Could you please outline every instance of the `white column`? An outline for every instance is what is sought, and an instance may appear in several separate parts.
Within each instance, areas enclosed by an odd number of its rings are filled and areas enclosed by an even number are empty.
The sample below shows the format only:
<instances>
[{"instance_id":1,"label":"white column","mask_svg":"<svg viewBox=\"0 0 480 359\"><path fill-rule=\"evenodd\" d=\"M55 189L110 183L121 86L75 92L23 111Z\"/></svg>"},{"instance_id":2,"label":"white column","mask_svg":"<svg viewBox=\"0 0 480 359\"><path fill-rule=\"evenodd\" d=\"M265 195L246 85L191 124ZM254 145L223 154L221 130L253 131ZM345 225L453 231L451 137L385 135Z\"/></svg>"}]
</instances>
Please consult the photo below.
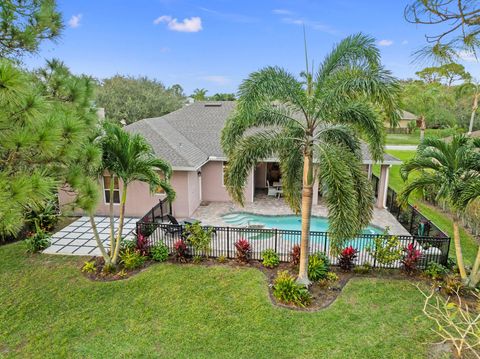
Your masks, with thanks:
<instances>
[{"instance_id":1,"label":"white column","mask_svg":"<svg viewBox=\"0 0 480 359\"><path fill-rule=\"evenodd\" d=\"M388 187L389 173L390 165L388 165L382 164L381 167L380 174L377 200L376 205L377 208L381 208L382 209L386 208L386 203Z\"/></svg>"},{"instance_id":2,"label":"white column","mask_svg":"<svg viewBox=\"0 0 480 359\"><path fill-rule=\"evenodd\" d=\"M319 183L318 178L315 178L314 184L313 186L312 201L312 205L318 205L318 195Z\"/></svg>"},{"instance_id":3,"label":"white column","mask_svg":"<svg viewBox=\"0 0 480 359\"><path fill-rule=\"evenodd\" d=\"M373 170L373 166L372 164L368 164L367 166L368 180L371 180L372 178L373 171L371 170Z\"/></svg>"}]
</instances>

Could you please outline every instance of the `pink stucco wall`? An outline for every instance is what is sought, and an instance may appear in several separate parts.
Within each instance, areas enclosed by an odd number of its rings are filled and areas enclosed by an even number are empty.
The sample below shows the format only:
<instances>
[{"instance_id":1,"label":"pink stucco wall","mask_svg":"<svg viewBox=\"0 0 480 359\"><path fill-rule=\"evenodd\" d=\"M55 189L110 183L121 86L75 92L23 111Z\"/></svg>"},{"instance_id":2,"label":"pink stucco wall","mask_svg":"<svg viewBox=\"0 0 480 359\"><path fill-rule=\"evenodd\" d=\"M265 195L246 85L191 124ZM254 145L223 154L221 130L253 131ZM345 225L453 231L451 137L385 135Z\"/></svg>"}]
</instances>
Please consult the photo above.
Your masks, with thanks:
<instances>
[{"instance_id":1,"label":"pink stucco wall","mask_svg":"<svg viewBox=\"0 0 480 359\"><path fill-rule=\"evenodd\" d=\"M209 161L201 168L202 196L202 201L210 201L225 202L232 201L223 183L223 161ZM253 202L254 189L253 182L254 181L253 168L248 178L244 193L246 202Z\"/></svg>"}]
</instances>

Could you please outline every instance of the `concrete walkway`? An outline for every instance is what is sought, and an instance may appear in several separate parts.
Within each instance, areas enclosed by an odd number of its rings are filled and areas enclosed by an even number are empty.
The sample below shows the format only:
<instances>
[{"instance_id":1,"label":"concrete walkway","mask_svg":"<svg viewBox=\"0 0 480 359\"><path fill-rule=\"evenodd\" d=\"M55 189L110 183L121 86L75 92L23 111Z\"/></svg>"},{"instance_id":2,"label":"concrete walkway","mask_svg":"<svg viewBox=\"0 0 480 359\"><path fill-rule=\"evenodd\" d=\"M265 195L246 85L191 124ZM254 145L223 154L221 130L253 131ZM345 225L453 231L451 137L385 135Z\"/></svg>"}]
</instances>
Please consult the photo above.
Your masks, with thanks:
<instances>
[{"instance_id":1,"label":"concrete walkway","mask_svg":"<svg viewBox=\"0 0 480 359\"><path fill-rule=\"evenodd\" d=\"M388 150L409 151L414 151L417 149L417 145L385 145L385 149Z\"/></svg>"},{"instance_id":2,"label":"concrete walkway","mask_svg":"<svg viewBox=\"0 0 480 359\"><path fill-rule=\"evenodd\" d=\"M42 253L51 254L97 256L101 255L100 251L97 245L88 217L82 217L51 236L51 246L45 249ZM109 217L99 217L94 217L99 236L105 245L109 246L110 221ZM136 226L137 218L125 218L123 234L126 238L132 236ZM118 227L118 218L115 218L115 232Z\"/></svg>"}]
</instances>

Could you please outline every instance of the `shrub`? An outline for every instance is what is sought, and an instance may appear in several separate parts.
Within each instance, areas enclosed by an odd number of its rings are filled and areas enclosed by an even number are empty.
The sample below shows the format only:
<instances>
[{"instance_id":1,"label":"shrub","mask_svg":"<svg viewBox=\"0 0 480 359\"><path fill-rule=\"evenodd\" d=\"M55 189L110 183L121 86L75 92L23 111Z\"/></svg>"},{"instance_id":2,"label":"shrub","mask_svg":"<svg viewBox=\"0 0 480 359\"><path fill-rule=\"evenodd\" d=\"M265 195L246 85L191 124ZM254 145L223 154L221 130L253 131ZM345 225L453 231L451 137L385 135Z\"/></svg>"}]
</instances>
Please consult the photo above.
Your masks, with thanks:
<instances>
[{"instance_id":1,"label":"shrub","mask_svg":"<svg viewBox=\"0 0 480 359\"><path fill-rule=\"evenodd\" d=\"M142 235L144 234L139 233L137 236L136 245L135 249L143 256L148 256L150 251L150 243L147 236Z\"/></svg>"},{"instance_id":2,"label":"shrub","mask_svg":"<svg viewBox=\"0 0 480 359\"><path fill-rule=\"evenodd\" d=\"M279 262L279 257L277 253L272 249L268 249L264 251L263 250L262 257L263 261L262 262L263 266L269 268L274 268L278 266L280 261Z\"/></svg>"},{"instance_id":3,"label":"shrub","mask_svg":"<svg viewBox=\"0 0 480 359\"><path fill-rule=\"evenodd\" d=\"M193 263L198 264L202 262L203 258L202 256L198 255L194 255L193 258Z\"/></svg>"},{"instance_id":4,"label":"shrub","mask_svg":"<svg viewBox=\"0 0 480 359\"><path fill-rule=\"evenodd\" d=\"M218 257L217 260L220 263L226 263L227 261L227 257L223 255L222 255Z\"/></svg>"},{"instance_id":5,"label":"shrub","mask_svg":"<svg viewBox=\"0 0 480 359\"><path fill-rule=\"evenodd\" d=\"M238 260L245 263L249 261L251 252L251 248L250 244L247 240L242 238L234 244L236 249L236 255Z\"/></svg>"},{"instance_id":6,"label":"shrub","mask_svg":"<svg viewBox=\"0 0 480 359\"><path fill-rule=\"evenodd\" d=\"M111 264L105 264L102 269L102 273L106 275L111 274L113 274L116 270L116 266L114 264L110 263Z\"/></svg>"},{"instance_id":7,"label":"shrub","mask_svg":"<svg viewBox=\"0 0 480 359\"><path fill-rule=\"evenodd\" d=\"M160 262L166 261L168 259L169 253L169 248L163 243L158 243L151 247L150 248L150 255L153 260Z\"/></svg>"},{"instance_id":8,"label":"shrub","mask_svg":"<svg viewBox=\"0 0 480 359\"><path fill-rule=\"evenodd\" d=\"M400 241L397 236L390 236L386 230L382 236L375 237L373 240L375 245L371 246L367 246L367 250L373 258L375 258L377 262L383 265L388 265L402 258L402 249L400 245Z\"/></svg>"},{"instance_id":9,"label":"shrub","mask_svg":"<svg viewBox=\"0 0 480 359\"><path fill-rule=\"evenodd\" d=\"M421 251L416 249L414 244L413 242L408 244L408 246L403 249L403 250L405 254L402 260L403 268L408 274L411 274L415 272L417 268L418 262L420 260L421 256Z\"/></svg>"},{"instance_id":10,"label":"shrub","mask_svg":"<svg viewBox=\"0 0 480 359\"><path fill-rule=\"evenodd\" d=\"M132 270L140 267L145 263L146 257L141 254L140 251L136 250L132 251L133 250L128 250L121 254L121 262L126 270Z\"/></svg>"},{"instance_id":11,"label":"shrub","mask_svg":"<svg viewBox=\"0 0 480 359\"><path fill-rule=\"evenodd\" d=\"M464 288L464 285L459 275L455 274L445 275L442 288L446 294L451 295L458 293L461 293Z\"/></svg>"},{"instance_id":12,"label":"shrub","mask_svg":"<svg viewBox=\"0 0 480 359\"><path fill-rule=\"evenodd\" d=\"M294 245L290 254L291 261L290 259L290 261L292 265L298 265L300 262L300 257L301 247L298 245Z\"/></svg>"},{"instance_id":13,"label":"shrub","mask_svg":"<svg viewBox=\"0 0 480 359\"><path fill-rule=\"evenodd\" d=\"M45 249L50 246L51 242L50 241L50 236L45 232L38 226L37 227L36 233L32 234L32 235L25 239L26 251L29 253L35 253Z\"/></svg>"},{"instance_id":14,"label":"shrub","mask_svg":"<svg viewBox=\"0 0 480 359\"><path fill-rule=\"evenodd\" d=\"M125 252L127 250L135 250L137 246L137 244L135 240L122 239L120 249L121 253Z\"/></svg>"},{"instance_id":15,"label":"shrub","mask_svg":"<svg viewBox=\"0 0 480 359\"><path fill-rule=\"evenodd\" d=\"M321 279L325 279L327 274L329 270L330 264L328 258L325 254L321 252L316 252L318 253L313 254L309 257L308 266L308 275L309 279L315 282Z\"/></svg>"},{"instance_id":16,"label":"shrub","mask_svg":"<svg viewBox=\"0 0 480 359\"><path fill-rule=\"evenodd\" d=\"M190 224L187 224L185 229L187 235L186 240L193 248L196 255L204 254L208 254L210 250L210 244L211 244L213 228L212 227L204 228L198 223L194 223Z\"/></svg>"},{"instance_id":17,"label":"shrub","mask_svg":"<svg viewBox=\"0 0 480 359\"><path fill-rule=\"evenodd\" d=\"M339 280L339 279L338 275L334 272L328 272L326 276L326 280L330 282L335 282Z\"/></svg>"},{"instance_id":18,"label":"shrub","mask_svg":"<svg viewBox=\"0 0 480 359\"><path fill-rule=\"evenodd\" d=\"M174 256L177 261L182 262L186 262L188 255L188 248L186 244L183 240L179 240L174 243Z\"/></svg>"},{"instance_id":19,"label":"shrub","mask_svg":"<svg viewBox=\"0 0 480 359\"><path fill-rule=\"evenodd\" d=\"M274 282L273 287L273 294L276 299L283 303L288 304L293 304L297 306L306 307L311 303L312 297L307 288L295 282L295 277L290 275L287 271L283 271L278 273L277 277Z\"/></svg>"},{"instance_id":20,"label":"shrub","mask_svg":"<svg viewBox=\"0 0 480 359\"><path fill-rule=\"evenodd\" d=\"M443 278L448 272L447 268L441 264L440 264L436 262L429 262L424 272L427 275L434 280L437 280Z\"/></svg>"},{"instance_id":21,"label":"shrub","mask_svg":"<svg viewBox=\"0 0 480 359\"><path fill-rule=\"evenodd\" d=\"M342 270L346 271L350 271L353 269L354 265L354 261L357 256L357 250L355 249L351 246L349 246L342 250L339 257L339 265Z\"/></svg>"},{"instance_id":22,"label":"shrub","mask_svg":"<svg viewBox=\"0 0 480 359\"><path fill-rule=\"evenodd\" d=\"M367 262L362 265L358 266L355 266L353 269L354 272L358 274L367 274L372 270L372 266L371 264Z\"/></svg>"},{"instance_id":23,"label":"shrub","mask_svg":"<svg viewBox=\"0 0 480 359\"><path fill-rule=\"evenodd\" d=\"M96 271L96 267L95 262L91 261L86 261L88 262L84 262L84 264L81 270L82 272L87 273L95 273Z\"/></svg>"},{"instance_id":24,"label":"shrub","mask_svg":"<svg viewBox=\"0 0 480 359\"><path fill-rule=\"evenodd\" d=\"M52 231L59 220L59 212L56 198L48 201L45 205L35 210L31 210L26 214L26 218L27 222L31 223L42 230L48 232Z\"/></svg>"}]
</instances>

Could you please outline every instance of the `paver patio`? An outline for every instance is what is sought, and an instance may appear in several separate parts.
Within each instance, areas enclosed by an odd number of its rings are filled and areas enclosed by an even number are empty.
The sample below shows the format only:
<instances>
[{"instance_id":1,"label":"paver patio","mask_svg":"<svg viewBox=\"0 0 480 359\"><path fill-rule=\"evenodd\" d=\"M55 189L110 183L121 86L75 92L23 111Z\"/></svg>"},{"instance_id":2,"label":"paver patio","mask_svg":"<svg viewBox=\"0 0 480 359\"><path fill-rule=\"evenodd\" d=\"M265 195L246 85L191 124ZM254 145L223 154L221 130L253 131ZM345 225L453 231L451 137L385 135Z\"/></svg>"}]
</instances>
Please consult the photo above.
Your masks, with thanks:
<instances>
[{"instance_id":1,"label":"paver patio","mask_svg":"<svg viewBox=\"0 0 480 359\"><path fill-rule=\"evenodd\" d=\"M97 256L101 254L97 246L89 218L84 216L52 235L51 242L51 246L44 250L43 253L52 254L75 255L85 255ZM106 246L109 244L110 224L110 218L97 216L94 218L100 238ZM125 218L123 233L124 237L128 237L135 229L137 218ZM118 228L118 218L115 218L115 232Z\"/></svg>"}]
</instances>

